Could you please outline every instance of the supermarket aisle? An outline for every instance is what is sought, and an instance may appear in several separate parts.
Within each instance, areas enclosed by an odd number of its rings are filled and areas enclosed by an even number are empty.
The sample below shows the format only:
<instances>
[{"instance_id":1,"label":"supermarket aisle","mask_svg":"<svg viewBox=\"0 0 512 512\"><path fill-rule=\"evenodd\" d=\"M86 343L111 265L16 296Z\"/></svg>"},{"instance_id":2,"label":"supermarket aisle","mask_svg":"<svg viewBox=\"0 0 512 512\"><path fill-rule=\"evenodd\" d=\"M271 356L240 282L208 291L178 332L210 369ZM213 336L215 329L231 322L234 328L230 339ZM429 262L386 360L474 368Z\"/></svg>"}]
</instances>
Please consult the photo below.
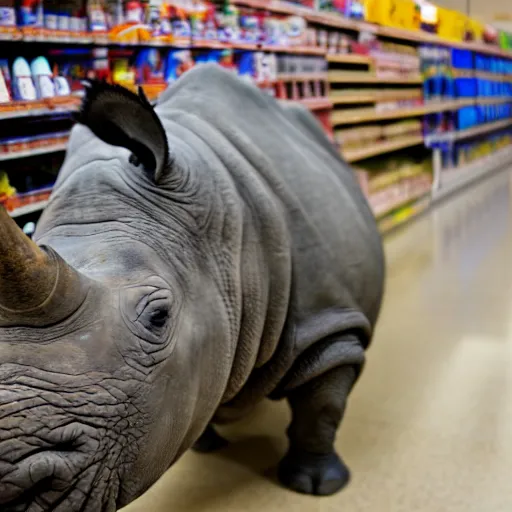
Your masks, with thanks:
<instances>
[{"instance_id":1,"label":"supermarket aisle","mask_svg":"<svg viewBox=\"0 0 512 512\"><path fill-rule=\"evenodd\" d=\"M153 489L125 512L215 512L341 511L352 512L510 512L512 505L510 474L512 462L512 171L504 172L453 199L386 241L389 269L387 295L377 336L369 354L366 370L353 393L338 445L353 472L353 481L347 489L335 497L319 499L299 496L280 488L270 480L274 468L285 448L284 430L289 416L283 404L264 404L257 413L229 433L234 445L222 453L207 456L188 453Z\"/></svg>"}]
</instances>

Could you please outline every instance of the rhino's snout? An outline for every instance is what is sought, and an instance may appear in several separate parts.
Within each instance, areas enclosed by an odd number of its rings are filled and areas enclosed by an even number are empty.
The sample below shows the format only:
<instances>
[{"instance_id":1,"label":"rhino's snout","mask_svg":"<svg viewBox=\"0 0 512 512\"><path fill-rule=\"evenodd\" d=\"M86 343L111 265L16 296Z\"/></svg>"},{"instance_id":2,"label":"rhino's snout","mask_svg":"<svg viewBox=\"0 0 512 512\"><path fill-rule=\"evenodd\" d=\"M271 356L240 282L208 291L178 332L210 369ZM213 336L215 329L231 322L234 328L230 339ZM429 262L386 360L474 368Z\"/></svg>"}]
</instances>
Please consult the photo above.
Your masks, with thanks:
<instances>
[{"instance_id":1,"label":"rhino's snout","mask_svg":"<svg viewBox=\"0 0 512 512\"><path fill-rule=\"evenodd\" d=\"M3 460L0 464L0 500L1 510L7 512L25 511L38 506L43 510L51 504L52 510L65 500L82 500L87 489L77 489L78 480L94 469L91 454L98 443L83 434L78 434L78 427L74 426L56 434L61 439L56 443L45 442L43 446L36 446L18 460Z\"/></svg>"},{"instance_id":2,"label":"rhino's snout","mask_svg":"<svg viewBox=\"0 0 512 512\"><path fill-rule=\"evenodd\" d=\"M50 450L29 456L18 464L16 468L0 483L0 503L5 506L2 510L14 511L28 510L31 504L41 499L46 500L46 496L53 493L64 492L71 484L74 461L72 456L64 452Z\"/></svg>"}]
</instances>

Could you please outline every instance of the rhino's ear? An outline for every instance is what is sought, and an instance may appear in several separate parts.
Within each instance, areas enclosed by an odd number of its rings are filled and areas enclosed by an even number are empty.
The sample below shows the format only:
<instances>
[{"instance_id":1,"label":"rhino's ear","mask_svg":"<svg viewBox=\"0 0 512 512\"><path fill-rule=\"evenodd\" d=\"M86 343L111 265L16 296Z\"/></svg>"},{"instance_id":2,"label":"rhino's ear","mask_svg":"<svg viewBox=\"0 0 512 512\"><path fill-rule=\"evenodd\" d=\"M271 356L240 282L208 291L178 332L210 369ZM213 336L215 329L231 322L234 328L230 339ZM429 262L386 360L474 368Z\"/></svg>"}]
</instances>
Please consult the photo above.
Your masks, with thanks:
<instances>
[{"instance_id":1,"label":"rhino's ear","mask_svg":"<svg viewBox=\"0 0 512 512\"><path fill-rule=\"evenodd\" d=\"M141 89L137 95L120 86L97 81L91 81L86 84L86 95L83 101L81 109L77 117L78 122L85 125L98 137L108 144L124 147L131 151L132 155L131 159L132 163L142 164L147 172L151 173L155 181L159 181L169 164L169 150L168 143L162 123Z\"/></svg>"}]
</instances>

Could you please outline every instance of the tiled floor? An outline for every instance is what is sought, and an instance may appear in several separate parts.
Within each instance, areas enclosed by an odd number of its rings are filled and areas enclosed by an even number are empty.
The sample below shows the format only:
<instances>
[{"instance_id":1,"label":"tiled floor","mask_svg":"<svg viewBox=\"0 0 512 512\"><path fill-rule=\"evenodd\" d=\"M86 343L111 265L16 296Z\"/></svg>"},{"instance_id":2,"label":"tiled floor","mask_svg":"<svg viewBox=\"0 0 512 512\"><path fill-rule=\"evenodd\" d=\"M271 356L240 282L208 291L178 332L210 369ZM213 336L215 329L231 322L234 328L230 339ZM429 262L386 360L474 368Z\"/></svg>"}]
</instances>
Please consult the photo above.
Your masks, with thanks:
<instances>
[{"instance_id":1,"label":"tiled floor","mask_svg":"<svg viewBox=\"0 0 512 512\"><path fill-rule=\"evenodd\" d=\"M284 404L264 404L255 415L228 432L233 446L216 455L187 454L143 497L124 510L128 512L235 512L280 512L284 510L320 512L511 512L512 504L512 175L505 171L451 199L415 223L387 239L388 277L386 300L374 344L369 351L366 369L351 397L348 412L336 445L353 471L353 481L346 490L331 498L303 497L279 488L273 481L274 468L286 447L284 432L289 414Z\"/></svg>"}]
</instances>

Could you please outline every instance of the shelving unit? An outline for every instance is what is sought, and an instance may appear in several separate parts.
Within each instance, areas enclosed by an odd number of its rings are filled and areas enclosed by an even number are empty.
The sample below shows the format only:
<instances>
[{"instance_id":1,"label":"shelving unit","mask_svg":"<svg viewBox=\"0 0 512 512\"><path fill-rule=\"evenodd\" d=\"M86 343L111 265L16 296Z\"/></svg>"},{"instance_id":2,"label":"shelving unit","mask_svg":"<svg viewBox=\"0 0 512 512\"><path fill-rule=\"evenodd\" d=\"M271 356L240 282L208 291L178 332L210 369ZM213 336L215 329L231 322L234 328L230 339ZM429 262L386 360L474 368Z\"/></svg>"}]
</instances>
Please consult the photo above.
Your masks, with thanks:
<instances>
[{"instance_id":1,"label":"shelving unit","mask_svg":"<svg viewBox=\"0 0 512 512\"><path fill-rule=\"evenodd\" d=\"M382 112L378 112L373 109L366 108L335 112L331 116L332 125L352 124L376 121L388 120L422 116L426 114L451 110L455 110L462 107L474 104L474 100L456 100L447 102L431 103L417 107L386 111Z\"/></svg>"},{"instance_id":2,"label":"shelving unit","mask_svg":"<svg viewBox=\"0 0 512 512\"><path fill-rule=\"evenodd\" d=\"M359 71L350 72L328 71L328 79L331 84L382 84L411 85L420 85L423 83L423 79L419 76L407 77L402 78L400 77L382 77L369 72L357 72Z\"/></svg>"},{"instance_id":3,"label":"shelving unit","mask_svg":"<svg viewBox=\"0 0 512 512\"><path fill-rule=\"evenodd\" d=\"M380 142L378 142L367 148L343 151L342 153L345 160L350 163L362 160L369 158L401 149L423 144L423 136L418 135L416 136L400 137L395 140Z\"/></svg>"},{"instance_id":4,"label":"shelving unit","mask_svg":"<svg viewBox=\"0 0 512 512\"><path fill-rule=\"evenodd\" d=\"M62 143L43 147L39 148L30 149L26 150L0 154L0 161L12 160L17 159L32 157L51 153L62 152L66 150L67 144Z\"/></svg>"},{"instance_id":5,"label":"shelving unit","mask_svg":"<svg viewBox=\"0 0 512 512\"><path fill-rule=\"evenodd\" d=\"M373 64L373 60L370 56L354 54L327 54L326 57L327 62L332 63L356 64L369 65Z\"/></svg>"},{"instance_id":6,"label":"shelving unit","mask_svg":"<svg viewBox=\"0 0 512 512\"><path fill-rule=\"evenodd\" d=\"M279 0L231 0L231 4L241 7L249 7L279 14L287 14L300 16L312 23L352 32L366 32L385 38L418 44L422 43L433 44L452 48L463 49L499 57L510 58L510 54L500 48L486 44L471 42L464 42L445 39L434 34L418 30L414 31L399 28L377 25L363 21L344 18L336 13L319 12L305 7Z\"/></svg>"},{"instance_id":7,"label":"shelving unit","mask_svg":"<svg viewBox=\"0 0 512 512\"><path fill-rule=\"evenodd\" d=\"M29 117L53 116L60 115L70 115L77 111L78 107L68 107L64 108L39 108L24 110L15 110L2 112L0 109L0 121L5 120Z\"/></svg>"},{"instance_id":8,"label":"shelving unit","mask_svg":"<svg viewBox=\"0 0 512 512\"><path fill-rule=\"evenodd\" d=\"M392 156L421 151L432 153L434 164L434 182L432 196L436 198L473 180L505 162L505 156L487 159L483 168L477 171L478 163L462 167L456 171L440 171L438 149L428 149L433 139L421 134L421 129L414 126L410 133L392 133L402 119L407 123L419 123L429 114L455 112L464 107L489 106L489 118L496 118L494 106L512 104L512 96L459 98L447 101L423 101L423 78L419 70L405 69L415 58L407 54L403 61L388 61L383 67L381 55L372 48L356 53L337 53L318 37L313 43L286 46L240 42L223 42L199 39L177 38L170 44L152 41L130 44L111 41L106 37L83 37L76 40L57 37L45 38L23 37L20 31L14 31L4 40L17 48L36 43L48 48L52 46L97 49L102 48L118 52L139 50L147 47L165 49L191 49L194 54L211 49L255 51L279 55L283 60L293 56L325 60L327 71L320 73L282 72L274 80L257 83L262 88L272 90L278 96L295 98L280 100L298 102L310 109L322 122L328 132L365 127L382 127L383 135L367 143L349 146L340 151L347 162L360 163L382 155ZM341 32L345 34L372 34L380 40L406 45L412 49L423 43L472 51L484 55L505 58L512 62L512 54L490 44L448 41L430 33L382 26L342 17L336 13L320 12L291 3L275 0L231 0L231 4L241 7L248 7L276 14L300 16L312 27ZM70 116L78 107L71 105L54 107L0 111L0 122L42 117L51 120L60 116ZM448 132L436 140L450 144L494 133L512 126L511 118L494 121L465 130ZM0 162L65 151L66 143L11 153L0 153ZM391 206L391 211L406 204L410 216L428 207L428 191L417 196L403 197ZM507 84L512 82L512 75L482 71L463 71L456 72L471 78ZM17 208L11 215L17 218L38 211L46 206L47 201L40 201ZM393 214L393 222L388 218L380 220L381 227L395 225L402 216ZM316 96L311 96L312 83L318 84ZM507 90L505 86L499 89L500 94ZM499 155L510 154L500 150ZM387 215L388 209L380 215Z\"/></svg>"},{"instance_id":9,"label":"shelving unit","mask_svg":"<svg viewBox=\"0 0 512 512\"><path fill-rule=\"evenodd\" d=\"M490 155L453 170L443 171L436 186L432 189L432 201L438 202L446 198L462 188L463 188L493 172L507 165L512 163L512 147L509 146Z\"/></svg>"},{"instance_id":10,"label":"shelving unit","mask_svg":"<svg viewBox=\"0 0 512 512\"><path fill-rule=\"evenodd\" d=\"M471 128L459 131L455 133L455 140L461 140L470 138L489 133L512 125L512 119L506 119L499 121L488 123Z\"/></svg>"},{"instance_id":11,"label":"shelving unit","mask_svg":"<svg viewBox=\"0 0 512 512\"><path fill-rule=\"evenodd\" d=\"M11 217L15 218L19 217L40 211L44 210L48 203L48 200L40 201L17 208L10 212Z\"/></svg>"}]
</instances>

